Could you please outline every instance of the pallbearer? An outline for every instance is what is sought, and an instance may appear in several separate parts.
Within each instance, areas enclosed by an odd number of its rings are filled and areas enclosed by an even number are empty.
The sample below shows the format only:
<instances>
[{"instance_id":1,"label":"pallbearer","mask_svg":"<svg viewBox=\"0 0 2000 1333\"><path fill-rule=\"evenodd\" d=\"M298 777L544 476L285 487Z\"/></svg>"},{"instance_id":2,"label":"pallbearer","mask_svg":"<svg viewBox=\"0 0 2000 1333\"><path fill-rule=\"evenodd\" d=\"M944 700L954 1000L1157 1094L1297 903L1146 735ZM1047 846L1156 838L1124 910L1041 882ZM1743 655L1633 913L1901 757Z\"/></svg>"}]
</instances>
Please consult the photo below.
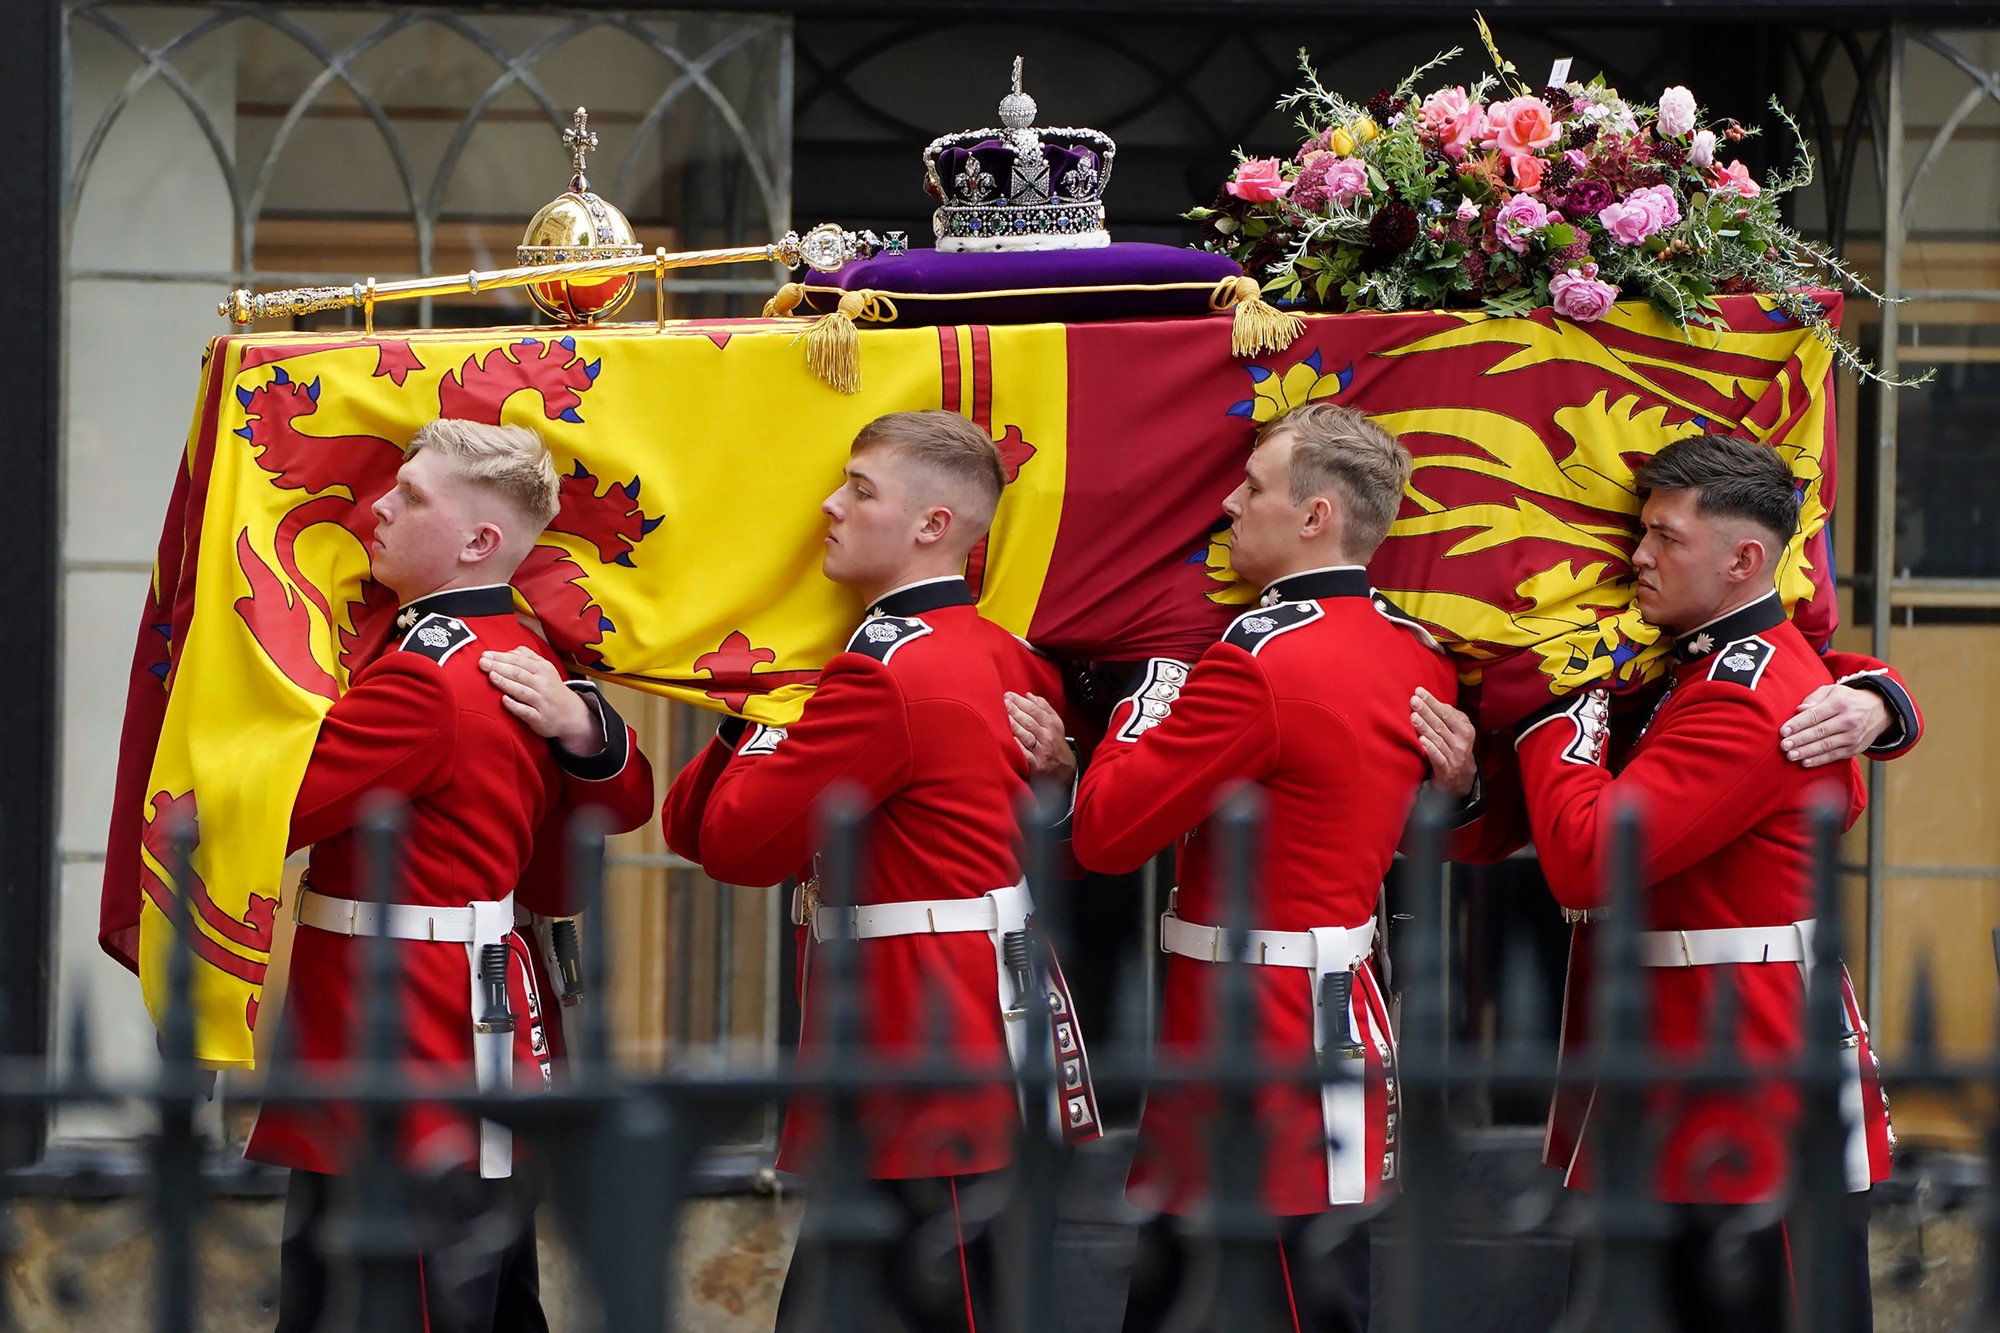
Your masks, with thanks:
<instances>
[{"instance_id":1,"label":"pallbearer","mask_svg":"<svg viewBox=\"0 0 2000 1333\"><path fill-rule=\"evenodd\" d=\"M824 1006L816 1001L815 946L841 933L857 940L863 1049L878 1059L923 1061L941 1035L946 1058L992 1071L992 1081L949 1092L888 1092L862 1097L859 1111L870 1189L899 1232L864 1283L871 1293L861 1328L961 1331L988 1326L995 1286L992 1240L964 1206L966 1194L1008 1165L1021 1116L1008 1062L1024 1055L1015 948L1033 907L1022 881L1017 808L1032 775L1067 780L1074 767L1066 746L1034 733L1035 754L1014 738L1004 700L1007 693L1049 695L1060 687L1053 665L979 614L962 574L969 551L989 530L1005 477L994 441L962 415L932 410L880 417L856 436L840 487L826 500L825 574L867 596L868 616L828 666L797 724L779 730L726 719L714 741L675 779L663 812L669 846L727 884L770 885L797 876L794 917L800 928L802 1051L823 1042ZM835 908L820 903L816 837L824 798L843 786L870 812L859 905ZM1052 1037L1060 1087L1054 1112L1073 1138L1095 1135L1098 1122L1080 1035L1058 983ZM779 1305L778 1329L809 1329L821 1312L822 1256L807 1244L794 1259ZM795 1100L780 1139L780 1168L809 1171L820 1143L821 1116L810 1100Z\"/></svg>"},{"instance_id":2,"label":"pallbearer","mask_svg":"<svg viewBox=\"0 0 2000 1333\"><path fill-rule=\"evenodd\" d=\"M1700 436L1674 442L1638 468L1644 534L1633 558L1640 612L1674 639L1670 683L1636 742L1621 752L1610 745L1608 701L1595 690L1553 706L1519 732L1516 747L1531 830L1550 887L1578 925L1565 1012L1564 1053L1571 1058L1587 1039L1592 924L1606 887L1605 836L1618 803L1635 802L1644 818L1639 945L1656 1052L1690 1059L1714 1033L1716 996L1725 983L1734 996L1733 1052L1753 1064L1791 1061L1803 1040L1804 980L1815 926L1809 812L1816 796L1844 801L1850 822L1865 803L1855 762L1811 768L1788 758L1785 728L1803 702L1832 683L1831 672L1791 623L1773 586L1774 566L1799 520L1793 477L1775 449L1731 437ZM1649 1106L1659 1146L1655 1188L1672 1206L1673 1229L1660 1276L1680 1330L1768 1330L1788 1327L1796 1303L1790 1235L1778 1207L1798 1170L1836 1171L1859 1196L1841 1228L1840 1290L1821 1307L1841 1311L1841 1328L1871 1328L1865 1193L1889 1168L1890 1135L1862 1017L1843 975L1846 1144L1838 1162L1790 1162L1799 1106L1797 1086L1774 1078L1745 1088L1660 1090ZM1560 1097L1550 1120L1549 1153L1573 1186L1591 1183L1589 1099ZM1713 1261L1719 1246L1737 1250L1737 1282L1723 1281Z\"/></svg>"},{"instance_id":3,"label":"pallbearer","mask_svg":"<svg viewBox=\"0 0 2000 1333\"><path fill-rule=\"evenodd\" d=\"M1183 1058L1210 1054L1220 1018L1214 998L1226 911L1211 812L1232 783L1257 782L1266 794L1267 827L1250 904L1250 965L1259 1056L1294 1067L1318 1058L1344 1074L1322 1087L1270 1086L1255 1094L1263 1199L1282 1224L1269 1256L1270 1308L1291 1313L1296 1329L1360 1330L1367 1325L1369 1253L1366 1229L1356 1229L1326 1263L1300 1242L1309 1221L1329 1209L1372 1202L1395 1179L1397 1098L1389 1015L1369 960L1379 893L1428 765L1408 718L1414 688L1452 699L1456 675L1428 634L1372 589L1365 566L1393 523L1412 464L1401 444L1358 412L1314 403L1271 422L1259 433L1240 486L1227 498L1235 570L1265 593L1194 666L1156 658L1113 713L1109 732L1081 781L1073 831L1075 856L1091 870L1128 871L1182 837L1175 902L1159 923L1169 963L1159 1046ZM1167 1215L1145 1228L1128 1307L1127 1330L1164 1328L1189 1265L1175 1218L1199 1211L1212 1191L1207 1164L1217 1098L1205 1090L1158 1088L1148 1097L1129 1193Z\"/></svg>"},{"instance_id":4,"label":"pallbearer","mask_svg":"<svg viewBox=\"0 0 2000 1333\"><path fill-rule=\"evenodd\" d=\"M364 1001L355 986L371 935L394 938L405 1068L412 1086L539 1086L548 1066L545 1017L530 947L516 931L515 888L526 876L538 837L553 838L565 807L601 803L623 827L650 802L650 776L627 728L602 700L564 687L547 646L517 618L509 579L557 509L558 481L542 440L524 428L442 420L417 431L391 490L375 502L370 573L402 602L388 645L362 667L323 720L292 811L289 845L313 849L294 909L297 926L283 1011L296 1064L323 1077L358 1055L353 1040ZM431 1246L397 1277L406 1325L453 1333L542 1328L531 1200L513 1178L514 1149L504 1128L422 1105L399 1117L396 1160L422 1182L416 1200ZM292 1168L281 1257L280 1333L318 1329L341 1300L341 1271L329 1258L328 1208L361 1149L355 1108L333 1100L264 1108L245 1150L251 1159ZM358 827L370 799L386 792L408 804L401 876L377 904L363 878ZM461 1245L468 1220L481 1213L528 1219L504 1244ZM502 671L543 686L503 694L479 665L488 652Z\"/></svg>"}]
</instances>

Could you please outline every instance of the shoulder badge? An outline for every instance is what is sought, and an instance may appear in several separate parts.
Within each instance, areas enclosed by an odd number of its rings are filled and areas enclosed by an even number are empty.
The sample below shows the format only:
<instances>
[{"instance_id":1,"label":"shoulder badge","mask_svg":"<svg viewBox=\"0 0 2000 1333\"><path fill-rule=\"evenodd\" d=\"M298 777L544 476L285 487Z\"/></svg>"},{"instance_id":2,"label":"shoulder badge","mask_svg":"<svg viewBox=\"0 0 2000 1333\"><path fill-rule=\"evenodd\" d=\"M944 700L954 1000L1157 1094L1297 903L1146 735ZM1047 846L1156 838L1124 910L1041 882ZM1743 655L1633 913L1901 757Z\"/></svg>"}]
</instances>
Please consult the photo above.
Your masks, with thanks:
<instances>
[{"instance_id":1,"label":"shoulder badge","mask_svg":"<svg viewBox=\"0 0 2000 1333\"><path fill-rule=\"evenodd\" d=\"M417 621L399 644L402 649L418 653L442 664L461 648L478 637L461 620L438 613L432 613Z\"/></svg>"},{"instance_id":2,"label":"shoulder badge","mask_svg":"<svg viewBox=\"0 0 2000 1333\"><path fill-rule=\"evenodd\" d=\"M931 627L920 619L884 615L870 618L859 627L847 645L847 651L860 653L877 659L886 663L897 649L910 642L931 633Z\"/></svg>"},{"instance_id":3,"label":"shoulder badge","mask_svg":"<svg viewBox=\"0 0 2000 1333\"><path fill-rule=\"evenodd\" d=\"M1774 647L1762 638L1753 636L1727 644L1715 653L1708 679L1727 681L1755 689L1774 654Z\"/></svg>"},{"instance_id":4,"label":"shoulder badge","mask_svg":"<svg viewBox=\"0 0 2000 1333\"><path fill-rule=\"evenodd\" d=\"M1272 607L1255 609L1238 617L1229 628L1222 640L1255 655L1268 643L1283 633L1296 629L1322 617L1325 611L1316 601L1281 603Z\"/></svg>"},{"instance_id":5,"label":"shoulder badge","mask_svg":"<svg viewBox=\"0 0 2000 1333\"><path fill-rule=\"evenodd\" d=\"M1432 651L1443 652L1443 647L1429 630L1379 592L1371 592L1371 603L1380 614L1399 627L1415 635L1424 646Z\"/></svg>"}]
</instances>

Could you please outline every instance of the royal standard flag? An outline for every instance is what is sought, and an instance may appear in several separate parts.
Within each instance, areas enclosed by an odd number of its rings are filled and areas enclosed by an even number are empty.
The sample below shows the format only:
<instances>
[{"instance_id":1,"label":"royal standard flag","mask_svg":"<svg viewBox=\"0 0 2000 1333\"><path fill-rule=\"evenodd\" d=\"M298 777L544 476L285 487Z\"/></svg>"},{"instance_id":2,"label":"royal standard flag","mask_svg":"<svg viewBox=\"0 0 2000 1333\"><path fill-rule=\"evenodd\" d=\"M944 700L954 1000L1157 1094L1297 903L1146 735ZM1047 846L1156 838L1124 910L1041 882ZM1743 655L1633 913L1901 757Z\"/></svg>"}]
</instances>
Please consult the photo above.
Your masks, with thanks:
<instances>
[{"instance_id":1,"label":"royal standard flag","mask_svg":"<svg viewBox=\"0 0 2000 1333\"><path fill-rule=\"evenodd\" d=\"M1798 477L1807 519L1781 570L1781 590L1810 635L1823 641L1834 615L1821 531L1832 496L1831 352L1764 299L1730 297L1713 327L1682 333L1643 307L1623 306L1599 324L1454 313L1313 317L1284 352L1235 359L1227 317L1052 325L880 329L860 333L861 393L837 394L808 373L795 319L576 329L227 336L212 343L134 657L102 904L101 943L138 972L155 1015L163 1009L171 830L193 821L192 905L200 1056L217 1066L249 1065L292 802L322 714L385 635L392 598L366 578L370 502L387 488L413 430L438 416L531 425L548 441L563 478L561 512L514 582L523 601L578 670L778 726L795 718L822 664L844 643L862 608L820 574L821 499L837 485L850 440L884 412L943 407L965 413L996 440L1009 482L993 531L967 568L985 614L1059 658L1196 657L1254 592L1234 580L1220 511L1259 425L1306 401L1334 400L1373 415L1407 442L1418 465L1396 525L1371 569L1377 585L1430 626L1481 690L1482 723L1501 726L1557 693L1596 681L1627 689L1657 674L1660 648L1631 607L1632 465L1673 438L1705 429L1744 434L1779 448Z\"/></svg>"}]
</instances>

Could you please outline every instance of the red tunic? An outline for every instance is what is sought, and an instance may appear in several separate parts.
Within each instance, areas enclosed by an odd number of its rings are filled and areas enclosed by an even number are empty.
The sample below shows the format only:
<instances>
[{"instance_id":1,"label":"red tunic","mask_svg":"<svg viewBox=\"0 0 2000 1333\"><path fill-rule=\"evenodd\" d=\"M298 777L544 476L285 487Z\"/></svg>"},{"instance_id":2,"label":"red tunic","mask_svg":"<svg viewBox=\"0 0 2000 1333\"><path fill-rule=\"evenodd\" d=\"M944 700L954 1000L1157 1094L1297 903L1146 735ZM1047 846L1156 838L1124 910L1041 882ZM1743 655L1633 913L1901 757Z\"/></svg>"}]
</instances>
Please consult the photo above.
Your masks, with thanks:
<instances>
[{"instance_id":1,"label":"red tunic","mask_svg":"<svg viewBox=\"0 0 2000 1333\"><path fill-rule=\"evenodd\" d=\"M325 716L294 806L288 845L313 847L308 875L312 891L339 898L366 898L359 824L371 795L387 791L407 802L401 878L390 897L398 903L452 907L505 897L524 876L538 830L550 826L575 792L567 790L549 744L503 710L502 696L477 666L481 652L526 646L553 660L545 643L516 618L510 589L498 586L438 593L405 609L405 637L364 668ZM399 972L404 1056L413 1079L464 1088L471 1080L470 962L462 942L393 941ZM291 1051L303 1067L351 1059L362 1007L358 982L370 941L301 926L295 935L285 1005ZM245 1153L255 1160L323 1173L340 1173L352 1163L358 1122L351 1107L332 1102L310 1107L269 1105L258 1118ZM473 1122L437 1108L420 1108L405 1117L399 1139L404 1161L418 1170L462 1167L475 1161ZM515 936L509 1005L517 1015L515 1087L540 1086L548 1069L528 943ZM650 802L650 773L635 748L620 748L620 768L589 788L628 819L642 790ZM631 733L611 713L606 728L628 747Z\"/></svg>"},{"instance_id":2,"label":"red tunic","mask_svg":"<svg viewBox=\"0 0 2000 1333\"><path fill-rule=\"evenodd\" d=\"M756 727L734 747L720 735L677 776L662 809L668 845L720 882L758 886L811 877L821 805L829 791L844 784L871 814L858 900L864 903L971 898L1020 881L1017 803L1027 791L1027 762L1009 727L1001 694L1008 690L1053 695L1059 687L1050 664L976 612L962 580L918 584L885 598L825 670L799 721L781 731ZM859 1119L869 1142L867 1171L874 1178L928 1177L993 1170L1008 1164L1019 1119L999 1013L994 948L984 932L869 938L858 945L866 1001L861 1042L876 1057L921 1061L940 1042L949 1059L996 1071L994 1083L951 1093L886 1093L863 1098ZM797 1099L786 1119L777 1160L786 1171L809 1170L820 1112L809 1099ZM806 1059L824 1040L821 1007L813 1003L813 943L800 930L801 1052Z\"/></svg>"},{"instance_id":3,"label":"red tunic","mask_svg":"<svg viewBox=\"0 0 2000 1333\"><path fill-rule=\"evenodd\" d=\"M1446 657L1386 602L1372 601L1365 571L1354 568L1300 574L1273 586L1274 605L1244 614L1187 675L1175 699L1169 670L1114 709L1110 729L1081 782L1072 835L1076 857L1087 869L1129 871L1181 837L1176 910L1188 922L1225 925L1211 813L1231 783L1256 781L1266 795L1265 831L1249 926L1292 933L1319 927L1358 927L1374 919L1379 894L1427 766L1410 722L1410 698L1419 685L1448 702L1456 696L1456 678ZM1161 1088L1148 1095L1130 1189L1174 1213L1192 1211L1203 1200L1215 1098L1203 1091ZM1268 1146L1262 1181L1266 1205L1280 1215L1322 1211L1330 1206L1322 1106L1316 1088L1262 1088L1256 1096L1258 1124ZM1357 1037L1366 1049L1366 1142L1368 1198L1395 1174L1389 1019L1370 968L1362 967L1353 990ZM1314 1058L1312 974L1291 966L1251 967L1260 1056L1291 1066ZM1169 960L1159 1041L1162 1051L1200 1059L1216 1026L1212 964L1176 955Z\"/></svg>"},{"instance_id":4,"label":"red tunic","mask_svg":"<svg viewBox=\"0 0 2000 1333\"><path fill-rule=\"evenodd\" d=\"M1607 767L1603 734L1576 720L1583 709L1573 706L1535 721L1516 741L1526 807L1545 877L1565 908L1589 909L1601 902L1611 813L1619 801L1634 800L1644 817L1640 874L1645 929L1658 931L1785 926L1814 916L1809 817L1813 801L1831 792L1851 822L1865 804L1857 764L1808 770L1784 757L1779 731L1808 693L1833 679L1772 595L1677 640L1669 688L1628 754ZM1750 1202L1775 1197L1782 1188L1799 1104L1795 1088L1776 1081L1733 1090L1662 1089L1650 1113L1663 1130L1657 1188L1667 1201ZM1734 1049L1745 1058L1791 1059L1802 1042L1803 983L1795 962L1647 968L1652 1047L1689 1059L1707 1047L1713 998L1726 970L1738 998ZM1865 1035L1849 1050L1865 1134L1850 1148L1849 1185L1856 1189L1887 1174L1890 1139ZM1587 1089L1570 1089L1553 1107L1546 1153L1574 1185L1586 1185L1590 1174L1581 1150L1589 1118ZM1591 1002L1588 972L1595 928L1586 923L1576 929L1564 1020L1564 1051L1571 1056L1588 1037ZM1863 1028L1849 987L1850 1026Z\"/></svg>"}]
</instances>

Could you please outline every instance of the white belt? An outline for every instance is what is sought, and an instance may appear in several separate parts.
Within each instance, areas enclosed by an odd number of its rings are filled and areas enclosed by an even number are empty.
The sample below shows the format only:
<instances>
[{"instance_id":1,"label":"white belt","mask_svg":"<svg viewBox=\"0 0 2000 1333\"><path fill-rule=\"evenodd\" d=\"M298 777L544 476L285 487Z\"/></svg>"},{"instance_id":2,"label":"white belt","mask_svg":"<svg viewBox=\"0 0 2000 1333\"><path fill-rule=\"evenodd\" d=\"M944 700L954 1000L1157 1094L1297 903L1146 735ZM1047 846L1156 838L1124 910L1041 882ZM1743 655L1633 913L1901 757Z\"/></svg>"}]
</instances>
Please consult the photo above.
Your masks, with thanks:
<instances>
[{"instance_id":1,"label":"white belt","mask_svg":"<svg viewBox=\"0 0 2000 1333\"><path fill-rule=\"evenodd\" d=\"M1004 955L1007 936L1027 930L1034 903L1025 883L996 888L979 897L880 903L843 907L832 906L818 899L819 879L815 876L794 887L791 909L793 924L809 925L815 942L822 943L838 935L854 939L985 932L994 951L998 1006L1010 1064L1018 1072L1026 1061L1027 999ZM1096 1124L1099 1116L1088 1076L1082 1037L1069 1003L1066 986L1057 977L1050 985L1051 1021L1056 1044L1057 1086L1052 1087L1048 1118L1052 1130ZM1052 952L1045 961L1053 971L1055 965Z\"/></svg>"},{"instance_id":2,"label":"white belt","mask_svg":"<svg viewBox=\"0 0 2000 1333\"><path fill-rule=\"evenodd\" d=\"M923 934L993 932L1000 928L999 912L991 897L909 901L838 907L815 901L807 912L805 895L795 890L794 920L804 925L809 919L814 939L820 943L839 935L852 940Z\"/></svg>"},{"instance_id":3,"label":"white belt","mask_svg":"<svg viewBox=\"0 0 2000 1333\"><path fill-rule=\"evenodd\" d=\"M1773 963L1789 963L1798 967L1802 980L1810 984L1816 920L1808 919L1787 926L1640 932L1639 959L1641 966L1658 968ZM1867 1138L1862 1109L1861 1034L1867 1030L1856 1003L1850 1010L1851 986L1842 974L1842 1009L1855 1029L1843 1043L1840 1100L1846 1130L1843 1157L1849 1191L1867 1190L1870 1178Z\"/></svg>"},{"instance_id":4,"label":"white belt","mask_svg":"<svg viewBox=\"0 0 2000 1333\"><path fill-rule=\"evenodd\" d=\"M475 909L471 906L450 908L364 902L330 896L303 888L296 897L295 921L324 931L347 936L387 936L396 939L470 944L476 942ZM513 894L499 900L506 905L508 922L513 920Z\"/></svg>"},{"instance_id":5,"label":"white belt","mask_svg":"<svg viewBox=\"0 0 2000 1333\"><path fill-rule=\"evenodd\" d=\"M1310 973L1314 1052L1322 1054L1344 1040L1360 1053L1361 1030L1355 1019L1355 1008L1368 1004L1364 991L1352 990L1347 1013L1326 1013L1324 980L1331 974L1357 971L1370 954L1376 927L1372 919L1354 928L1326 927L1300 932L1249 930L1245 960L1251 964L1300 968ZM1325 1144L1329 1205L1356 1204L1366 1200L1371 1167L1366 1150L1368 1112L1364 1070L1357 1062L1348 1073L1325 1081L1319 1089ZM1228 931L1185 921L1171 908L1160 916L1161 949L1202 961L1219 962L1229 959ZM1394 1080L1391 1054L1386 1048L1378 1052L1386 1079ZM1372 1035L1375 1025L1371 1017L1367 1031Z\"/></svg>"},{"instance_id":6,"label":"white belt","mask_svg":"<svg viewBox=\"0 0 2000 1333\"><path fill-rule=\"evenodd\" d=\"M1806 920L1783 926L1752 928L1723 928L1680 931L1642 931L1638 936L1639 964L1644 967L1671 968L1739 964L1777 963L1808 964L1812 959L1812 942L1816 921Z\"/></svg>"},{"instance_id":7,"label":"white belt","mask_svg":"<svg viewBox=\"0 0 2000 1333\"><path fill-rule=\"evenodd\" d=\"M470 976L469 1011L473 1025L472 1048L476 1086L482 1091L504 1090L512 1086L513 1034L512 1030L483 1030L479 1024L485 1000L480 972L481 950L488 945L505 945L514 927L514 894L492 901L478 901L457 909L362 902L300 889L295 908L295 921L317 929L347 936L385 936L403 940L458 943L466 949ZM483 1179L507 1178L512 1172L511 1130L495 1122L483 1120L479 1124L479 1171Z\"/></svg>"},{"instance_id":8,"label":"white belt","mask_svg":"<svg viewBox=\"0 0 2000 1333\"><path fill-rule=\"evenodd\" d=\"M1248 930L1247 962L1260 965L1300 967L1318 972L1323 971L1319 937L1331 934L1345 937L1334 944L1335 957L1324 959L1336 971L1369 956L1376 925L1370 921L1354 928L1292 932ZM1186 921L1171 910L1163 913L1160 920L1160 946L1163 951L1205 961L1219 962L1228 960L1227 930Z\"/></svg>"}]
</instances>

